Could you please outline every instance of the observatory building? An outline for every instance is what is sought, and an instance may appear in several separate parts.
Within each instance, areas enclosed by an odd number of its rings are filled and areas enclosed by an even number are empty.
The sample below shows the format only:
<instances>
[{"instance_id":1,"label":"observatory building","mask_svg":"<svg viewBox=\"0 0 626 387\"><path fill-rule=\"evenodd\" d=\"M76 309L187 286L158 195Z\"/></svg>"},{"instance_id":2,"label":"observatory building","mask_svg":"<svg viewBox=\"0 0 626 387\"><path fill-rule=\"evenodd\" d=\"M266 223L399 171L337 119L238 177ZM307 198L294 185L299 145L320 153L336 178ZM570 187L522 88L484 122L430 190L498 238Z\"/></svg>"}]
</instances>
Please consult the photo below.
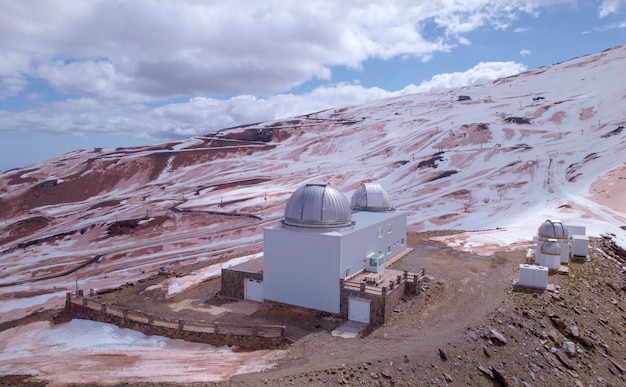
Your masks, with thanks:
<instances>
[{"instance_id":1,"label":"observatory building","mask_svg":"<svg viewBox=\"0 0 626 387\"><path fill-rule=\"evenodd\" d=\"M541 260L545 257L549 262L557 250L560 257L558 264L555 263L551 265L542 263L542 265L547 266L551 269L557 269L562 264L567 264L569 261L569 240L567 227L560 220L547 220L542 223L538 229L537 236L538 242L536 252L536 259ZM560 249L556 249L555 243L559 245Z\"/></svg>"},{"instance_id":2,"label":"observatory building","mask_svg":"<svg viewBox=\"0 0 626 387\"><path fill-rule=\"evenodd\" d=\"M378 293L386 297L396 288L403 286L407 276L392 272L391 286L386 286L385 263L407 250L407 214L394 210L388 194L380 184L364 183L354 193L350 202L340 190L328 184L307 184L299 188L291 195L286 204L283 219L278 223L264 229L263 243L264 253L261 259L222 271L222 294L226 296L291 305L353 317L358 321L370 323L370 314L377 315L372 310L364 288L365 278L354 280L358 276L368 276L375 286L379 286ZM356 292L346 291L346 283L356 281ZM364 316L358 317L354 312L361 309Z\"/></svg>"},{"instance_id":3,"label":"observatory building","mask_svg":"<svg viewBox=\"0 0 626 387\"><path fill-rule=\"evenodd\" d=\"M377 272L383 271L385 261L406 248L406 214L394 211L384 190L377 184L364 184L355 192L352 202L356 211L352 212L352 205L338 189L326 184L307 184L293 193L287 203L283 220L280 224L264 229L264 299L335 313L340 313L340 279L346 279L366 270Z\"/></svg>"}]
</instances>

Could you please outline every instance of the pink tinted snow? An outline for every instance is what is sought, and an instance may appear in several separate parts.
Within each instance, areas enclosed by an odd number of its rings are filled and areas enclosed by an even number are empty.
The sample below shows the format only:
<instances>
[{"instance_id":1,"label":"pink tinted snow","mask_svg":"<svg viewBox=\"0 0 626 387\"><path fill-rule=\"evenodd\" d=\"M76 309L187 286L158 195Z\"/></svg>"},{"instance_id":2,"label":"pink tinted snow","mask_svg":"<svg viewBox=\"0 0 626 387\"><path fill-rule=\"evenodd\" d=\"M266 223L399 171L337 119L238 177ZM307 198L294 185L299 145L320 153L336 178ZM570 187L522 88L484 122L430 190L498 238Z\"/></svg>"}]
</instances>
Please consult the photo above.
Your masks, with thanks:
<instances>
[{"instance_id":1,"label":"pink tinted snow","mask_svg":"<svg viewBox=\"0 0 626 387\"><path fill-rule=\"evenodd\" d=\"M579 119L582 120L586 120L592 118L596 113L595 109L592 107L588 107L580 109L579 114Z\"/></svg>"},{"instance_id":2,"label":"pink tinted snow","mask_svg":"<svg viewBox=\"0 0 626 387\"><path fill-rule=\"evenodd\" d=\"M567 116L567 113L563 111L558 111L554 113L553 113L551 117L548 119L549 121L560 125L565 117Z\"/></svg>"},{"instance_id":3,"label":"pink tinted snow","mask_svg":"<svg viewBox=\"0 0 626 387\"><path fill-rule=\"evenodd\" d=\"M47 322L39 322L16 327L0 333L0 369L4 375L8 372L35 373L43 380L54 380L51 385L82 384L157 383L206 383L226 380L236 374L256 372L273 367L278 359L284 355L284 351L276 350L243 351L237 352L227 347L219 347L156 336L147 336L137 331L119 328L113 325L83 320L72 320L71 322L52 326Z\"/></svg>"}]
</instances>

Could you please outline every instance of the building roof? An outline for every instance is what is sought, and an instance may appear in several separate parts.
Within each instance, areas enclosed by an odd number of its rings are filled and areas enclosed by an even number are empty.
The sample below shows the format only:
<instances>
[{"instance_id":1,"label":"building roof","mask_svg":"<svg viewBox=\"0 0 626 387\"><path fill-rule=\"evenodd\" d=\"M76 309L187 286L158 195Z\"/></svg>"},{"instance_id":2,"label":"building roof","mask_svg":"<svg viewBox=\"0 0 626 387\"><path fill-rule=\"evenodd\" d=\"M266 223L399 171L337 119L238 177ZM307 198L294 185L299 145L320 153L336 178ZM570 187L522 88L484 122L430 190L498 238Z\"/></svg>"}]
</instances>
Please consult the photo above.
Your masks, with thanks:
<instances>
[{"instance_id":1,"label":"building roof","mask_svg":"<svg viewBox=\"0 0 626 387\"><path fill-rule=\"evenodd\" d=\"M553 238L560 239L567 238L568 233L566 228L561 221L557 220L547 220L542 223L538 230L539 237L546 238Z\"/></svg>"},{"instance_id":2,"label":"building roof","mask_svg":"<svg viewBox=\"0 0 626 387\"><path fill-rule=\"evenodd\" d=\"M394 210L391 204L389 196L380 184L376 183L363 183L354 193L351 200L352 210L377 211L390 211Z\"/></svg>"},{"instance_id":3,"label":"building roof","mask_svg":"<svg viewBox=\"0 0 626 387\"><path fill-rule=\"evenodd\" d=\"M291 196L286 204L284 216L282 223L288 226L316 228L342 228L352 226L352 213L350 204L342 192L328 184L307 184L295 191Z\"/></svg>"}]
</instances>

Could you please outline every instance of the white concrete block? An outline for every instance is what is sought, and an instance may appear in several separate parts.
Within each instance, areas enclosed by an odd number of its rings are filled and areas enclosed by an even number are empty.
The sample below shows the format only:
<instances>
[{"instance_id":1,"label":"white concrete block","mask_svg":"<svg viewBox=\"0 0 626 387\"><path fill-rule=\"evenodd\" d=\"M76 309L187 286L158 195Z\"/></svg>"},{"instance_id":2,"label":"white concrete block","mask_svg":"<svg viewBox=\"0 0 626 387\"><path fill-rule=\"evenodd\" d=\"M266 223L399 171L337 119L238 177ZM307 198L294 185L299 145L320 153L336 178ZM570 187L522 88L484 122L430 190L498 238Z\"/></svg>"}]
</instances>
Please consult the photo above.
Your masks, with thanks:
<instances>
[{"instance_id":1,"label":"white concrete block","mask_svg":"<svg viewBox=\"0 0 626 387\"><path fill-rule=\"evenodd\" d=\"M568 224L566 227L570 236L577 235L586 235L586 228L585 226L573 225Z\"/></svg>"},{"instance_id":2,"label":"white concrete block","mask_svg":"<svg viewBox=\"0 0 626 387\"><path fill-rule=\"evenodd\" d=\"M546 289L548 284L548 268L544 266L531 265L525 264L519 264L519 276L520 276L518 284L521 286L525 286L543 289Z\"/></svg>"},{"instance_id":3,"label":"white concrete block","mask_svg":"<svg viewBox=\"0 0 626 387\"><path fill-rule=\"evenodd\" d=\"M572 235L572 256L578 257L582 257L586 258L588 254L589 242L589 238L584 235Z\"/></svg>"}]
</instances>

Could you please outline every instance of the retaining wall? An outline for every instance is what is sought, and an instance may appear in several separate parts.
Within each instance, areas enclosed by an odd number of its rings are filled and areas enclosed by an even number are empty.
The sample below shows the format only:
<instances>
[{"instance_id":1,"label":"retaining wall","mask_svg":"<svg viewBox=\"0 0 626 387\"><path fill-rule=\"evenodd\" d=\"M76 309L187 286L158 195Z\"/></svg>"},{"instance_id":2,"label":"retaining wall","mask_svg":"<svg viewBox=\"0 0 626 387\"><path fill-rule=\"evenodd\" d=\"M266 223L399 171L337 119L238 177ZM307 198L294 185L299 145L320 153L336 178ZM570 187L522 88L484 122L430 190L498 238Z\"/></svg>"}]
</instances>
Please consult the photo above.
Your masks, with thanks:
<instances>
[{"instance_id":1,"label":"retaining wall","mask_svg":"<svg viewBox=\"0 0 626 387\"><path fill-rule=\"evenodd\" d=\"M77 318L113 324L119 327L133 329L149 335L157 335L194 342L206 343L217 346L234 345L251 349L270 349L283 347L289 342L285 336L285 326L261 325L181 320L172 320L139 311L135 311L100 303L86 297L82 297L82 291L77 296L67 293L65 308L63 314L68 318Z\"/></svg>"}]
</instances>

